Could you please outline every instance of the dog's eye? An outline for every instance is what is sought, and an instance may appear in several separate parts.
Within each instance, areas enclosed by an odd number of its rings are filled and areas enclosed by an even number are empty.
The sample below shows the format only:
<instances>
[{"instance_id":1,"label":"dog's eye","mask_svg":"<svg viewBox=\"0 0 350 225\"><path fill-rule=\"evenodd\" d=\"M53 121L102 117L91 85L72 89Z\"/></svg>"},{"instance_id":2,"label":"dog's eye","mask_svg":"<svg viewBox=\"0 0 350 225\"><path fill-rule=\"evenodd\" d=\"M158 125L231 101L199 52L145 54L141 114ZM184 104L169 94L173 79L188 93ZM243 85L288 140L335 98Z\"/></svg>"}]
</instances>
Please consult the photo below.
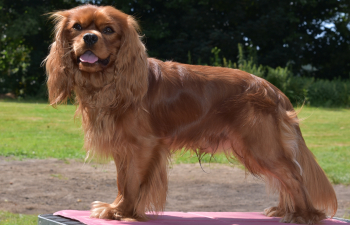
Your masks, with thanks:
<instances>
[{"instance_id":1,"label":"dog's eye","mask_svg":"<svg viewBox=\"0 0 350 225\"><path fill-rule=\"evenodd\" d=\"M103 33L108 34L110 34L114 32L112 28L110 27L106 27L105 29L104 27Z\"/></svg>"},{"instance_id":2,"label":"dog's eye","mask_svg":"<svg viewBox=\"0 0 350 225\"><path fill-rule=\"evenodd\" d=\"M76 23L77 24L74 24L73 28L76 30L81 31L82 30L82 26L80 24Z\"/></svg>"}]
</instances>

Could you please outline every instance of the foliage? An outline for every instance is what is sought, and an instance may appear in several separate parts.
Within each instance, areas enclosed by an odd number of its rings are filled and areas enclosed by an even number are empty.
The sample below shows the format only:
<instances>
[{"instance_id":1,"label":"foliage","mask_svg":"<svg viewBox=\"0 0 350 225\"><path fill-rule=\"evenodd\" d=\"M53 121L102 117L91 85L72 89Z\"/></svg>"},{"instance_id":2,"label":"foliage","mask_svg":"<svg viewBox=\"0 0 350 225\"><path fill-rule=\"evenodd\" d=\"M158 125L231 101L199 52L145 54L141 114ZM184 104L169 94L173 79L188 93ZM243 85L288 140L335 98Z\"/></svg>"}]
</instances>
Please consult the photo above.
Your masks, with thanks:
<instances>
[{"instance_id":1,"label":"foliage","mask_svg":"<svg viewBox=\"0 0 350 225\"><path fill-rule=\"evenodd\" d=\"M219 54L221 50L222 49L220 49L216 47L214 47L211 51L212 54L214 54L214 58L210 58L211 60L211 64L214 66L221 66L221 60L219 56Z\"/></svg>"},{"instance_id":2,"label":"foliage","mask_svg":"<svg viewBox=\"0 0 350 225\"><path fill-rule=\"evenodd\" d=\"M248 0L222 0L218 1L210 0L169 0L165 1L155 0L81 0L77 1L57 0L0 0L0 37L2 41L6 39L7 44L0 43L0 52L6 52L5 58L1 64L0 79L2 80L0 92L12 91L25 97L38 95L45 96L45 71L39 66L47 54L51 40L52 24L48 21L46 13L54 11L68 9L88 2L100 5L112 5L128 14L134 15L139 21L145 35L144 41L151 57L172 60L187 63L188 53L191 52L191 62L201 64L212 64L211 51L215 47L221 48L221 53L230 59L234 59L238 51L238 43L243 43L241 47L245 51L255 51L260 64L273 68L284 67L289 61L293 66L289 68L295 75L308 77L333 79L339 77L344 79L349 77L350 65L349 57L350 53L350 9L348 0L307 1L303 0L277 1L272 4L268 1ZM255 60L250 66L250 59L242 63L224 58L222 64L229 67L237 67L245 70L252 69L251 73L261 76L262 70ZM16 58L22 51L23 55L20 60ZM7 72L9 67L12 73L9 77ZM12 61L11 65L7 63Z\"/></svg>"},{"instance_id":3,"label":"foliage","mask_svg":"<svg viewBox=\"0 0 350 225\"><path fill-rule=\"evenodd\" d=\"M279 67L275 68L267 67L268 72L267 73L266 80L267 80L282 91L283 92L285 93L289 84L289 82L291 78L291 73L288 68L288 67L283 68Z\"/></svg>"},{"instance_id":4,"label":"foliage","mask_svg":"<svg viewBox=\"0 0 350 225\"><path fill-rule=\"evenodd\" d=\"M242 45L239 42L238 47L239 52L238 57L238 69L242 70L260 77L263 77L265 72L264 69L265 68L261 65L257 66L255 62L257 57L255 51L250 51L248 56L249 60L246 60L244 54ZM236 67L234 63L233 68L235 68Z\"/></svg>"},{"instance_id":5,"label":"foliage","mask_svg":"<svg viewBox=\"0 0 350 225\"><path fill-rule=\"evenodd\" d=\"M348 0L308 1L303 0L283 1L277 1L272 4L268 1L246 0L242 1L236 0L206 0L196 1L192 0L142 1L114 0L102 0L102 4L111 4L127 13L135 15L139 20L145 34L145 42L151 56L163 59L170 59L181 62L187 62L187 54L189 50L192 54L192 62L196 62L200 59L203 64L210 64L210 50L217 46L221 50L222 54L232 59L236 55L238 43L242 43L245 50L256 49L261 64L275 68L284 66L289 62L293 62L293 73L320 78L334 78L335 74L343 78L349 78L350 64L349 60L350 50L350 18L349 14L350 9ZM306 65L310 65L316 69L310 72L302 69Z\"/></svg>"},{"instance_id":6,"label":"foliage","mask_svg":"<svg viewBox=\"0 0 350 225\"><path fill-rule=\"evenodd\" d=\"M288 85L287 85L285 93L293 105L301 105L307 103L308 105L319 106L323 106L321 105L314 104L313 100L311 105L310 103L308 93L308 87L314 82L314 78L308 78L297 76L290 76L290 79L288 79Z\"/></svg>"},{"instance_id":7,"label":"foliage","mask_svg":"<svg viewBox=\"0 0 350 225\"><path fill-rule=\"evenodd\" d=\"M29 57L30 49L23 44L23 40L17 40L15 41L10 39L3 36L0 40L1 51L0 54L0 92L4 93L11 92L17 95L23 94L25 90L25 84L26 86L25 77L28 67L30 64L30 59Z\"/></svg>"},{"instance_id":8,"label":"foliage","mask_svg":"<svg viewBox=\"0 0 350 225\"><path fill-rule=\"evenodd\" d=\"M263 78L270 82L282 91L290 100L293 104L297 105L306 104L314 106L337 107L350 107L350 79L342 80L340 78L331 80L317 79L308 77L294 76L290 68L290 63L285 67L280 67L274 68L262 65L256 66L257 58L255 52L250 50L248 54L244 54L243 49L241 44L238 44L239 53L238 54L238 66L234 63L233 65L229 59L230 64L225 63L226 59L224 56L221 61L219 54L221 51L216 47L211 51L214 55L212 62L212 66L222 66L239 69Z\"/></svg>"},{"instance_id":9,"label":"foliage","mask_svg":"<svg viewBox=\"0 0 350 225\"><path fill-rule=\"evenodd\" d=\"M40 90L42 96L45 96L46 91L44 84L46 79L44 70L40 65L43 60L48 53L48 48L51 41L52 24L48 22L46 13L60 9L66 9L79 5L74 1L69 1L61 0L57 1L51 0L23 0L19 1L5 0L0 0L0 82L0 94L10 92L12 92L21 97L34 96L38 95Z\"/></svg>"},{"instance_id":10,"label":"foliage","mask_svg":"<svg viewBox=\"0 0 350 225\"><path fill-rule=\"evenodd\" d=\"M344 80L336 79L332 81L326 80L315 80L308 88L308 101L313 105L322 105L328 107L341 106L345 106L350 107L350 80Z\"/></svg>"}]
</instances>

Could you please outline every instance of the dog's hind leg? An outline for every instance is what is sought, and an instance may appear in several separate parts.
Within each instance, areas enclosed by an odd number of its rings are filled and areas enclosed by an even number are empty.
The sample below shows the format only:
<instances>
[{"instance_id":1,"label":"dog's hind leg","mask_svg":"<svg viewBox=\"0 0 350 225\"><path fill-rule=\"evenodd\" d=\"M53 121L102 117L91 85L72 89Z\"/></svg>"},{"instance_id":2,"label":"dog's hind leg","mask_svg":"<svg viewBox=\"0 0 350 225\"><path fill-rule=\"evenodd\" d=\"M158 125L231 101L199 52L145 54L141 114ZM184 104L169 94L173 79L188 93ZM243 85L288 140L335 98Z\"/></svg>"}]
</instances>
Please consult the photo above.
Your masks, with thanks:
<instances>
[{"instance_id":1,"label":"dog's hind leg","mask_svg":"<svg viewBox=\"0 0 350 225\"><path fill-rule=\"evenodd\" d=\"M283 217L280 221L288 223L300 223L313 224L318 222L326 217L324 212L315 208L305 181L303 177L309 170L305 165L306 163L313 164L314 159L310 159L310 161L301 163L300 156L304 154L299 151L306 151L299 148L302 138L297 124L293 122L293 116L288 116L286 111L280 110L274 115L270 113L256 112L252 123L248 122L249 126L245 126L239 131L240 135L239 141L244 149L238 151L242 156L240 160L252 174L264 177L271 185L275 189L280 193L280 201L277 207L269 208L265 210L266 215L271 216L279 216Z\"/></svg>"}]
</instances>

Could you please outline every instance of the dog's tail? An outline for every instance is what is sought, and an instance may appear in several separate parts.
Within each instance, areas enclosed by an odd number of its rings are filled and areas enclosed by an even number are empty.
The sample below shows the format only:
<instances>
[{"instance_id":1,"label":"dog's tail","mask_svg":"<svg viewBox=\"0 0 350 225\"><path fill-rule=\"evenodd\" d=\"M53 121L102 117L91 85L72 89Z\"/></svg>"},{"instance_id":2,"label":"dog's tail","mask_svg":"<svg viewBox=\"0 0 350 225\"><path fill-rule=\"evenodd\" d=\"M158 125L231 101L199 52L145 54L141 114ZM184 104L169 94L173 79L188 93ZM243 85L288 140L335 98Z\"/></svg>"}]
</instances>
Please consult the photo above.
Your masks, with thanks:
<instances>
[{"instance_id":1,"label":"dog's tail","mask_svg":"<svg viewBox=\"0 0 350 225\"><path fill-rule=\"evenodd\" d=\"M337 210L337 200L335 192L332 186L321 167L317 163L313 154L307 147L303 139L299 144L300 153L296 160L301 164L303 175L303 181L310 195L312 202L316 208L324 212L332 217L334 216Z\"/></svg>"},{"instance_id":2,"label":"dog's tail","mask_svg":"<svg viewBox=\"0 0 350 225\"><path fill-rule=\"evenodd\" d=\"M315 208L323 212L332 217L334 216L337 210L337 199L333 187L326 176L324 172L317 162L313 154L306 145L301 133L299 126L299 121L297 117L297 113L294 111L287 111L280 109L280 113L284 114L280 128L285 137L281 137L285 140L283 144L285 148L290 148L294 145L298 150L295 154L295 158L294 163L299 167L300 173L303 179L303 182L309 194L311 200ZM296 142L292 143L294 139L298 141ZM294 135L296 135L296 139Z\"/></svg>"}]
</instances>

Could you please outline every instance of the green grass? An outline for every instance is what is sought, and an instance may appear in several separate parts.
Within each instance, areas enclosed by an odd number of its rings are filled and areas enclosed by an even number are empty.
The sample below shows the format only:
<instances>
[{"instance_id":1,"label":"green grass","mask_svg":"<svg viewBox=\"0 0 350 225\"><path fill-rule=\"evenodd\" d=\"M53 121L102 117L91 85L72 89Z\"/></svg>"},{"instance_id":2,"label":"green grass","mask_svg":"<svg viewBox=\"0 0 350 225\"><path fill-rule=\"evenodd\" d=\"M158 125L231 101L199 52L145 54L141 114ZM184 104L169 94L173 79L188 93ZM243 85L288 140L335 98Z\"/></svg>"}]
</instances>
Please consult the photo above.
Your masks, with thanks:
<instances>
[{"instance_id":1,"label":"green grass","mask_svg":"<svg viewBox=\"0 0 350 225\"><path fill-rule=\"evenodd\" d=\"M319 163L333 183L339 183L350 184L350 109L334 109L314 108L304 107L298 117L304 120L301 125L301 129L307 145L315 155Z\"/></svg>"},{"instance_id":2,"label":"green grass","mask_svg":"<svg viewBox=\"0 0 350 225\"><path fill-rule=\"evenodd\" d=\"M38 222L37 215L31 215L15 214L7 212L1 211L0 212L0 225L19 225L23 224L30 225L36 225Z\"/></svg>"},{"instance_id":3,"label":"green grass","mask_svg":"<svg viewBox=\"0 0 350 225\"><path fill-rule=\"evenodd\" d=\"M348 214L346 214L342 217L345 219L350 219L350 215Z\"/></svg>"},{"instance_id":4,"label":"green grass","mask_svg":"<svg viewBox=\"0 0 350 225\"><path fill-rule=\"evenodd\" d=\"M75 106L72 105L60 106L56 109L46 104L20 103L8 102L0 102L0 155L7 156L13 156L17 158L58 158L62 159L67 158L83 158L85 153L82 149L83 141L83 137L79 120L74 121L74 116Z\"/></svg>"},{"instance_id":5,"label":"green grass","mask_svg":"<svg viewBox=\"0 0 350 225\"><path fill-rule=\"evenodd\" d=\"M176 152L174 157L173 158L172 162L175 164L184 163L198 163L198 158L195 153L187 151L188 152ZM231 161L233 160L228 161L224 154L217 154L212 157L211 156L209 153L201 158L201 162L204 163L212 163L231 164L239 164L235 161Z\"/></svg>"},{"instance_id":6,"label":"green grass","mask_svg":"<svg viewBox=\"0 0 350 225\"><path fill-rule=\"evenodd\" d=\"M21 159L26 158L36 158L83 159L86 153L82 150L83 142L83 137L79 120L75 122L73 117L75 109L74 105L63 105L55 109L46 104L4 102L0 102L0 155L5 156L10 156ZM308 107L304 107L298 117L304 119L301 126L302 131L307 144L317 158L319 163L333 183L337 183L350 184L350 163L347 162L350 160L350 109L331 109ZM182 163L194 163L198 162L196 155L187 152L176 154L173 160L173 164ZM229 161L222 155L216 155L212 158L208 155L202 159L202 162L225 163Z\"/></svg>"}]
</instances>

